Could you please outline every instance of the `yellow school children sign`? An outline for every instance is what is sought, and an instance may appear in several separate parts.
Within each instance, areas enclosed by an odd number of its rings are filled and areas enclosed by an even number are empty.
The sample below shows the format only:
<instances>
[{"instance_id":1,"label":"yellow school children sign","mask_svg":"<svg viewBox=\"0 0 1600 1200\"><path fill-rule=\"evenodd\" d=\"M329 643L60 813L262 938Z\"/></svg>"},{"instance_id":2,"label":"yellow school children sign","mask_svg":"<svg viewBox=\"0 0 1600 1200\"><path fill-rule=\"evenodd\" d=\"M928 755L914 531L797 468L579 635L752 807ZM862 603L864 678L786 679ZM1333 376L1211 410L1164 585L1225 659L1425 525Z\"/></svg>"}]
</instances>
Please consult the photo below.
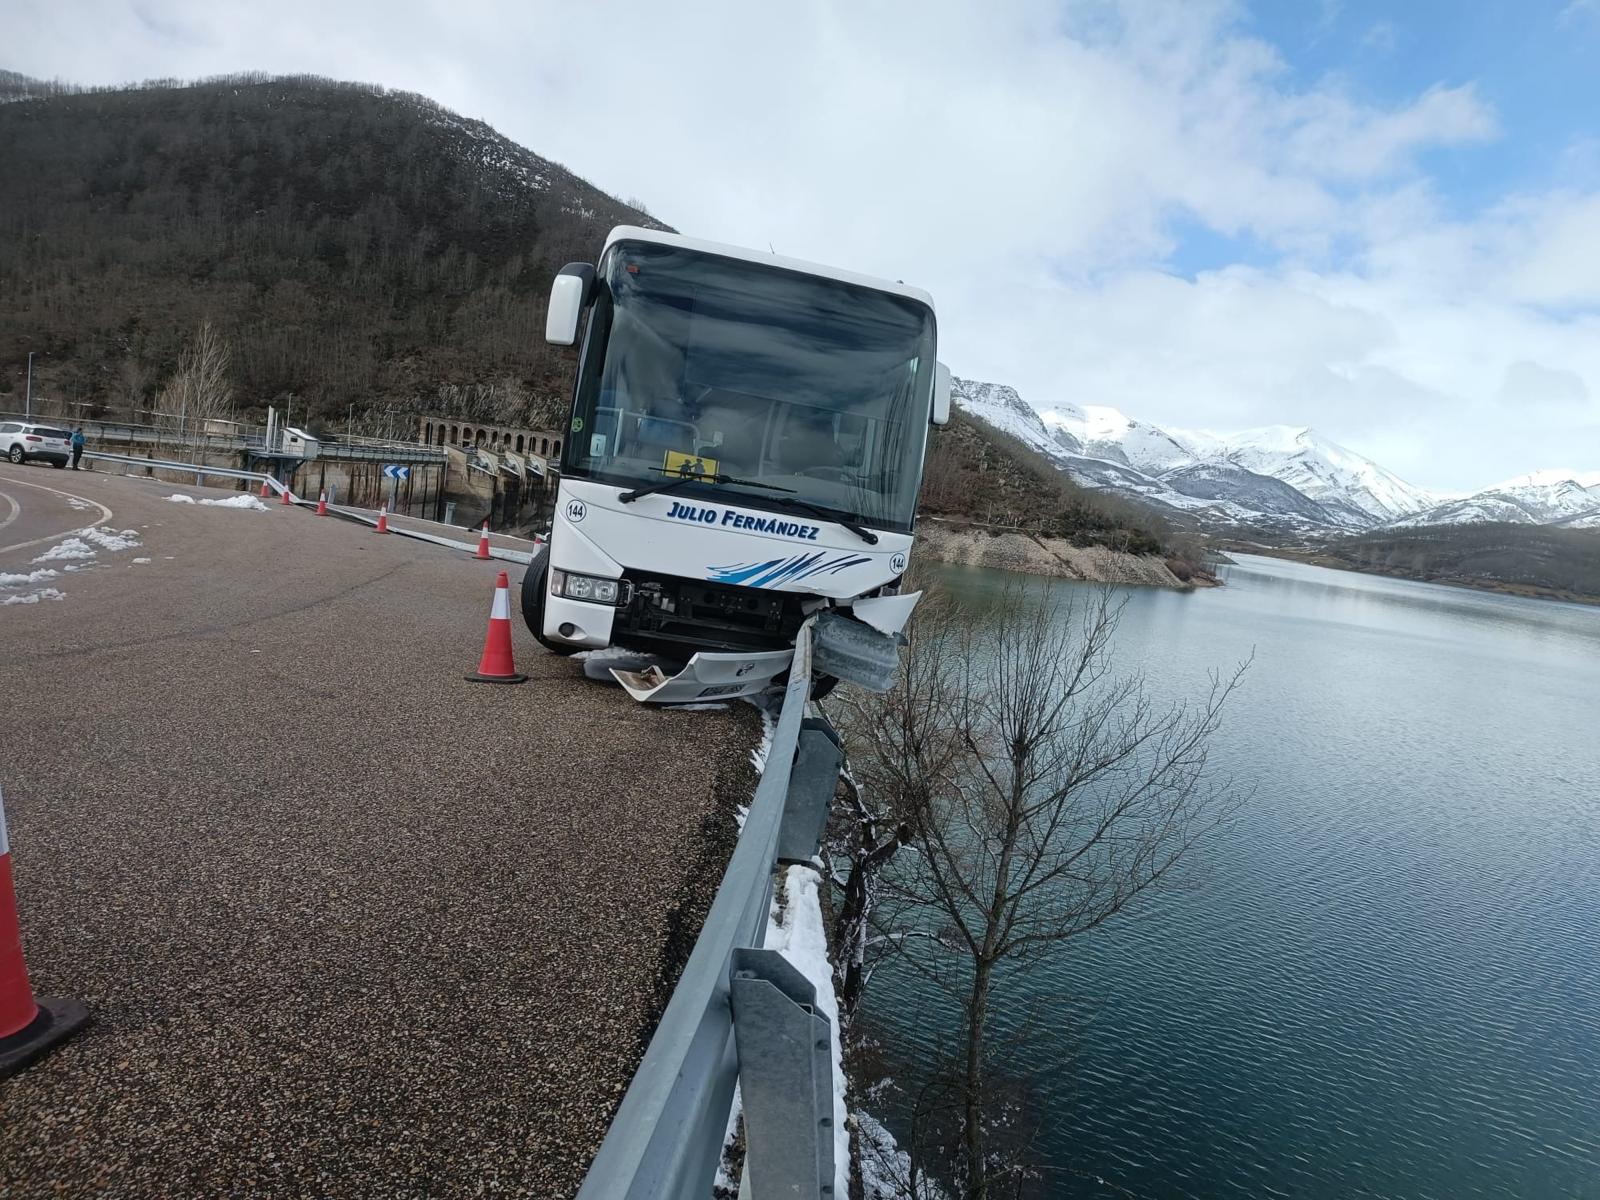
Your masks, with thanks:
<instances>
[{"instance_id":1,"label":"yellow school children sign","mask_svg":"<svg viewBox=\"0 0 1600 1200\"><path fill-rule=\"evenodd\" d=\"M665 453L664 469L666 473L688 478L692 477L713 476L718 473L718 460L697 455L670 450Z\"/></svg>"}]
</instances>

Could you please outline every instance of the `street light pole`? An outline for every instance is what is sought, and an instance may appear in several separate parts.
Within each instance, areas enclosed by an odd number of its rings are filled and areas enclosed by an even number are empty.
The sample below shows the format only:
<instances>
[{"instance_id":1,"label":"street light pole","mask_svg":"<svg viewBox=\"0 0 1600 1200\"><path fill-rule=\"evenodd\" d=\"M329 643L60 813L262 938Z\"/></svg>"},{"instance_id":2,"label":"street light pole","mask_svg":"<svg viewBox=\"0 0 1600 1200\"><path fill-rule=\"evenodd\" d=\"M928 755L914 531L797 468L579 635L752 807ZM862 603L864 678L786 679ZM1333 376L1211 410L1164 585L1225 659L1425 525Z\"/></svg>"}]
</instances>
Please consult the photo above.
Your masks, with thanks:
<instances>
[{"instance_id":1,"label":"street light pole","mask_svg":"<svg viewBox=\"0 0 1600 1200\"><path fill-rule=\"evenodd\" d=\"M28 355L27 370L27 381L25 405L25 416L31 419L31 368L34 354L31 350Z\"/></svg>"},{"instance_id":2,"label":"street light pole","mask_svg":"<svg viewBox=\"0 0 1600 1200\"><path fill-rule=\"evenodd\" d=\"M354 405L352 401L348 406L347 421L347 444L353 440L353 409Z\"/></svg>"}]
</instances>

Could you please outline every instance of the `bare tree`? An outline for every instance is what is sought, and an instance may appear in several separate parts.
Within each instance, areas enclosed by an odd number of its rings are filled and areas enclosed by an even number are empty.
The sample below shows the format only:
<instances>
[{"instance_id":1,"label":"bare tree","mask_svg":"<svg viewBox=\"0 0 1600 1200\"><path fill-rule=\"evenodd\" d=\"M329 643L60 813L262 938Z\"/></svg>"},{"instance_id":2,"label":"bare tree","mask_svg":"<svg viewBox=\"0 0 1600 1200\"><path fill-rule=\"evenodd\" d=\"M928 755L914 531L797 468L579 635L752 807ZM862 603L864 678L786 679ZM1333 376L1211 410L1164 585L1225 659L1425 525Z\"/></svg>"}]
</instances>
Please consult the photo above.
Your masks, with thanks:
<instances>
[{"instance_id":1,"label":"bare tree","mask_svg":"<svg viewBox=\"0 0 1600 1200\"><path fill-rule=\"evenodd\" d=\"M911 641L902 691L880 701L853 696L845 725L867 749L860 772L883 790L904 829L896 838L916 849L892 883L909 919L885 938L961 1007L961 1036L953 1068L958 1143L945 1171L964 1197L974 1200L1019 1187L1013 1169L993 1162L990 1014L1000 975L1026 969L1065 941L1098 927L1154 886L1171 878L1198 842L1230 817L1243 797L1210 769L1208 749L1226 703L1249 664L1210 679L1209 690L1191 703L1159 704L1139 674L1113 671L1113 646L1123 606L1108 587L1082 607L1043 587L1013 590L999 609ZM847 980L856 943L840 940Z\"/></svg>"},{"instance_id":2,"label":"bare tree","mask_svg":"<svg viewBox=\"0 0 1600 1200\"><path fill-rule=\"evenodd\" d=\"M835 693L834 706L847 751L846 793L830 831L829 859L842 897L835 912L834 937L840 1019L847 1026L859 1005L879 948L903 934L873 932L880 876L898 850L911 841L918 815L932 806L935 791L948 787L961 748L950 735L949 716L954 712L961 678L952 668L960 647L959 614L943 592L927 592L910 632L910 648L901 655L896 687L883 696L848 687Z\"/></svg>"},{"instance_id":3,"label":"bare tree","mask_svg":"<svg viewBox=\"0 0 1600 1200\"><path fill-rule=\"evenodd\" d=\"M138 414L143 408L151 381L151 374L141 359L131 354L119 366L117 393L119 399L136 421Z\"/></svg>"},{"instance_id":4,"label":"bare tree","mask_svg":"<svg viewBox=\"0 0 1600 1200\"><path fill-rule=\"evenodd\" d=\"M181 443L204 439L209 422L232 415L233 409L232 389L229 377L230 355L228 344L207 318L202 321L192 342L181 354L176 372L160 391L156 403L157 421L164 431L173 433Z\"/></svg>"}]
</instances>

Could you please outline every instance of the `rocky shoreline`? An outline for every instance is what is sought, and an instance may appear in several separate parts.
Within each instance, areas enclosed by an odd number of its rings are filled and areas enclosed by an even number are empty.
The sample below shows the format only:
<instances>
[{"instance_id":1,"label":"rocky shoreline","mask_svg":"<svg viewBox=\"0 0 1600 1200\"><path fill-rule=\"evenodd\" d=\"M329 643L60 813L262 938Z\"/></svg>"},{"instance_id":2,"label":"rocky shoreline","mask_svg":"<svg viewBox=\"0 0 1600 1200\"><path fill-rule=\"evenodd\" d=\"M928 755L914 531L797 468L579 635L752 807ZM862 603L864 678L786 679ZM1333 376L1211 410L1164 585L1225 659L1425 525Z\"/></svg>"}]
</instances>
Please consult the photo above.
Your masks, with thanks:
<instances>
[{"instance_id":1,"label":"rocky shoreline","mask_svg":"<svg viewBox=\"0 0 1600 1200\"><path fill-rule=\"evenodd\" d=\"M1081 547L1065 539L1042 536L1019 530L990 526L957 525L937 518L923 519L917 530L917 553L936 561L958 565L1011 571L1056 578L1188 590L1198 586L1214 586L1216 581L1200 577L1187 582L1176 576L1160 555L1139 555L1098 546Z\"/></svg>"}]
</instances>

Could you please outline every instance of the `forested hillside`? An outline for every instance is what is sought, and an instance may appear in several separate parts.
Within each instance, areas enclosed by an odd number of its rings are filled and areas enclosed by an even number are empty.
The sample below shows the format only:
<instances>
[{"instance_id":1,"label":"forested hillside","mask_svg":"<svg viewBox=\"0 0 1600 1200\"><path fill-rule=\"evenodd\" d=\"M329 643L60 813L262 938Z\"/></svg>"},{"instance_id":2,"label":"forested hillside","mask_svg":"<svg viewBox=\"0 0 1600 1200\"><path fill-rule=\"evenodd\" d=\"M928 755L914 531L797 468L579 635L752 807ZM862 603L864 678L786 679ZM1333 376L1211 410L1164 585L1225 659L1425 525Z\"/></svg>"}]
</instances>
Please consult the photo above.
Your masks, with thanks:
<instances>
[{"instance_id":1,"label":"forested hillside","mask_svg":"<svg viewBox=\"0 0 1600 1200\"><path fill-rule=\"evenodd\" d=\"M1435 526L1387 530L1336 541L1308 558L1327 565L1434 582L1450 583L1547 598L1600 601L1600 530L1559 528L1506 524L1479 524L1462 526Z\"/></svg>"},{"instance_id":2,"label":"forested hillside","mask_svg":"<svg viewBox=\"0 0 1600 1200\"><path fill-rule=\"evenodd\" d=\"M233 391L242 415L288 399L341 426L352 402L370 427L388 414L444 409L475 418L548 424L567 402L570 354L544 344L541 319L551 277L564 261L593 258L610 226L655 222L477 122L453 115L423 97L313 78L234 77L185 86L174 82L87 92L8 75L0 78L0 129L0 408L19 400L26 353L36 350L34 394L97 403L119 412L147 407L203 318L209 318L231 346Z\"/></svg>"},{"instance_id":3,"label":"forested hillside","mask_svg":"<svg viewBox=\"0 0 1600 1200\"><path fill-rule=\"evenodd\" d=\"M659 224L481 124L456 116L423 97L316 78L232 77L188 85L169 80L133 88L88 90L0 74L0 214L0 408L18 407L27 353L35 350L34 394L123 416L149 410L203 320L209 320L231 352L230 379L237 414L247 420L272 403L341 429L352 404L358 431L402 430L417 410L549 427L564 419L573 353L546 345L541 323L551 276L566 261L593 259L608 229L619 223ZM957 412L950 426L933 434L925 500L928 511L1148 552L1169 539L1145 509L1082 489L1022 444Z\"/></svg>"}]
</instances>

